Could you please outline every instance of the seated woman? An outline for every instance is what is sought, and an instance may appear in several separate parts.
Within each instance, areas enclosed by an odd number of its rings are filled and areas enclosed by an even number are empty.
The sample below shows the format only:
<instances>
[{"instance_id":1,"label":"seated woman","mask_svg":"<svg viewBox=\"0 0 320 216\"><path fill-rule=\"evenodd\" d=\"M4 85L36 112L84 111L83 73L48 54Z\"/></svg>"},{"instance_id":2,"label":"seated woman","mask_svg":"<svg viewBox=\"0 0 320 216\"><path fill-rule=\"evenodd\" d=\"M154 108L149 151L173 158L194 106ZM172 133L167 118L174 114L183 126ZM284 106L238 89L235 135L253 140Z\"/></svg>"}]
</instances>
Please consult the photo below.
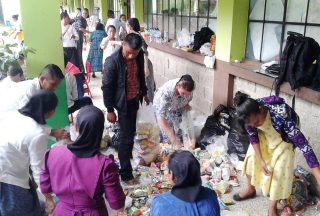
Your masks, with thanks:
<instances>
[{"instance_id":1,"label":"seated woman","mask_svg":"<svg viewBox=\"0 0 320 216\"><path fill-rule=\"evenodd\" d=\"M45 157L45 163L41 172L40 187L46 198L47 209L55 215L82 215L103 216L108 214L103 193L111 208L118 211L122 211L125 203L125 197L119 179L118 167L112 159L99 153L100 144L103 132L105 119L102 111L94 106L90 105L81 109L77 115L76 128L79 133L78 138L72 143L66 146L57 146L48 151ZM59 200L56 206L50 193L55 193Z\"/></svg>"},{"instance_id":2,"label":"seated woman","mask_svg":"<svg viewBox=\"0 0 320 216\"><path fill-rule=\"evenodd\" d=\"M180 78L168 81L163 86L159 88L155 95L153 103L156 110L157 119L161 129L160 138L160 142L169 142L177 148L182 147L182 135L179 126L182 120L182 112L191 110L189 103L192 99L193 95L192 93L195 88L195 83L191 76L187 74L188 75L184 75Z\"/></svg>"},{"instance_id":3,"label":"seated woman","mask_svg":"<svg viewBox=\"0 0 320 216\"><path fill-rule=\"evenodd\" d=\"M201 186L200 165L196 158L188 151L176 151L170 156L168 165L171 183L174 185L171 192L164 193L153 198L151 205L151 216L176 216L201 215L220 216L220 209L216 194L213 190Z\"/></svg>"},{"instance_id":4,"label":"seated woman","mask_svg":"<svg viewBox=\"0 0 320 216\"><path fill-rule=\"evenodd\" d=\"M50 128L45 126L46 120L54 114L58 101L58 99L54 93L46 90L42 90L35 94L25 106L17 111L8 112L5 119L2 119L0 125L1 130L0 151L0 215L24 215L28 216L43 215L40 205L36 190L37 185L39 185L39 180L40 170L47 147L50 132ZM32 172L33 179L28 178Z\"/></svg>"},{"instance_id":5,"label":"seated woman","mask_svg":"<svg viewBox=\"0 0 320 216\"><path fill-rule=\"evenodd\" d=\"M246 190L238 194L234 195L234 200L239 201L255 197L256 193L255 187L261 188L264 195L269 197L270 201L269 208L269 215L276 216L276 206L277 200L288 198L291 194L293 178L294 152L294 147L298 147L302 151L307 162L319 184L320 176L319 163L312 149L307 140L298 127L298 116L293 109L288 106L282 98L276 96L272 96L254 100L247 95L237 91L234 101L236 107L236 111L241 123L245 128L249 134L251 146L249 148L244 163L244 168L243 173L247 176L248 182Z\"/></svg>"}]
</instances>

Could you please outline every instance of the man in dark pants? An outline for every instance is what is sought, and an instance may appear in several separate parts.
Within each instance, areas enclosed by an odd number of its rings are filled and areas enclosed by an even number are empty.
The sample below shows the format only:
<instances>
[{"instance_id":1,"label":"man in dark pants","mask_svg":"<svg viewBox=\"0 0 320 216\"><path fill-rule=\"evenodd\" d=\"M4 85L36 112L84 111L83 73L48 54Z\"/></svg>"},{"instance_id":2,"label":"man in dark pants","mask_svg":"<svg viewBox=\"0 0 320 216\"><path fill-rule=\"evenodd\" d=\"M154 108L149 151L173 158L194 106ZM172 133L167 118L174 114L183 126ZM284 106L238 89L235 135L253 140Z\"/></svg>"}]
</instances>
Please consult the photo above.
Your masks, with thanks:
<instances>
[{"instance_id":1,"label":"man in dark pants","mask_svg":"<svg viewBox=\"0 0 320 216\"><path fill-rule=\"evenodd\" d=\"M144 99L147 104L149 104L149 100L147 96L147 90L144 73L144 60L143 51L141 50L142 40L138 34L132 33L127 35L123 42L123 46L111 56L106 59L104 66L104 71L102 85L104 103L108 110L107 120L112 123L116 123L117 117L114 111L114 107L118 113L118 119L120 127L120 143L118 153L121 167L120 172L121 179L128 184L134 184L134 178L132 172L132 168L130 160L132 157L132 153L136 128L136 124L137 112L139 108L139 102L142 103Z\"/></svg>"},{"instance_id":2,"label":"man in dark pants","mask_svg":"<svg viewBox=\"0 0 320 216\"><path fill-rule=\"evenodd\" d=\"M84 34L87 33L91 33L85 29L88 25L86 20L89 16L89 12L87 8L84 8L81 14L81 8L77 8L78 12L77 16L75 20L74 26L77 31L79 36L79 40L77 42L77 52L79 60L79 68L82 74L83 73L84 75L85 71L83 61L82 52L83 46L83 42Z\"/></svg>"}]
</instances>

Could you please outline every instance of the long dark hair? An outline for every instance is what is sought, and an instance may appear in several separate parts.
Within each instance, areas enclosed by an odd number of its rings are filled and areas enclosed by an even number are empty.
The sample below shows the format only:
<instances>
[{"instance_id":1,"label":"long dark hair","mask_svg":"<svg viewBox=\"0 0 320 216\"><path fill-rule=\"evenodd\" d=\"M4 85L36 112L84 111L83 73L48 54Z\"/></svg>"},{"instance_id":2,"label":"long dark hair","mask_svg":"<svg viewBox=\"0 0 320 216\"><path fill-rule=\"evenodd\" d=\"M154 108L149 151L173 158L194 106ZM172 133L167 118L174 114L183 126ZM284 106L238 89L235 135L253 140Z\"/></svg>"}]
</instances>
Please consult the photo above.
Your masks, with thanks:
<instances>
[{"instance_id":1,"label":"long dark hair","mask_svg":"<svg viewBox=\"0 0 320 216\"><path fill-rule=\"evenodd\" d=\"M140 31L140 24L138 19L136 18L131 18L127 20L128 24L132 27L133 31L138 32Z\"/></svg>"},{"instance_id":2,"label":"long dark hair","mask_svg":"<svg viewBox=\"0 0 320 216\"><path fill-rule=\"evenodd\" d=\"M248 118L252 115L258 114L260 111L260 107L259 103L248 95L239 91L238 92L237 91L233 100L234 107L236 108L236 113L238 117L239 120L243 122L241 123L244 124Z\"/></svg>"},{"instance_id":3,"label":"long dark hair","mask_svg":"<svg viewBox=\"0 0 320 216\"><path fill-rule=\"evenodd\" d=\"M178 82L177 85L181 87L185 90L189 92L192 92L195 88L195 83L191 75L187 74L186 74L182 76Z\"/></svg>"}]
</instances>

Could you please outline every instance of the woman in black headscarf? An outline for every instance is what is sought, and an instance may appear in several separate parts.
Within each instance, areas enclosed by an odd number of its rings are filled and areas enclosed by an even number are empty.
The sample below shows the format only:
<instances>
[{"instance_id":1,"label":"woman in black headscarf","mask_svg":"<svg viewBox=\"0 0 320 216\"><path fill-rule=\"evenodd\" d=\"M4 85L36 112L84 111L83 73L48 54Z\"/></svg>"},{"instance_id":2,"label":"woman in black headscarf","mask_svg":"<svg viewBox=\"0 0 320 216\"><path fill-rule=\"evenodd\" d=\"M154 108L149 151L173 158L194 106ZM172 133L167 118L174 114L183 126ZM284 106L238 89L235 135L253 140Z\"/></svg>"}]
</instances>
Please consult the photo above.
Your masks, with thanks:
<instances>
[{"instance_id":1,"label":"woman in black headscarf","mask_svg":"<svg viewBox=\"0 0 320 216\"><path fill-rule=\"evenodd\" d=\"M41 90L40 92L31 97L30 101L21 109L7 114L6 118L0 122L1 133L0 146L0 189L1 193L0 200L0 215L26 215L24 216L42 215L39 200L35 189L39 183L40 170L47 147L48 140L50 132L50 128L45 126L46 120L54 114L58 99L54 93L46 90ZM28 179L31 172L34 181Z\"/></svg>"},{"instance_id":2,"label":"woman in black headscarf","mask_svg":"<svg viewBox=\"0 0 320 216\"><path fill-rule=\"evenodd\" d=\"M151 206L151 216L178 216L182 215L186 216L191 215L201 215L220 216L220 209L216 193L212 190L201 186L200 169L200 165L196 158L188 151L176 151L169 157L169 174L173 185L172 191L154 197Z\"/></svg>"},{"instance_id":3,"label":"woman in black headscarf","mask_svg":"<svg viewBox=\"0 0 320 216\"><path fill-rule=\"evenodd\" d=\"M90 105L84 107L79 111L76 122L76 128L79 133L78 138L72 143L66 146L58 146L51 149L45 156L45 165L41 173L41 182L40 187L46 198L46 201L49 212L54 212L54 215L81 215L85 212L88 215L96 216L105 215L109 215L103 197L103 193L111 208L117 211L122 211L125 203L125 196L121 187L119 179L118 167L111 158L99 153L100 144L103 132L105 119L102 111L94 106ZM51 195L52 192L60 199L56 207Z\"/></svg>"}]
</instances>

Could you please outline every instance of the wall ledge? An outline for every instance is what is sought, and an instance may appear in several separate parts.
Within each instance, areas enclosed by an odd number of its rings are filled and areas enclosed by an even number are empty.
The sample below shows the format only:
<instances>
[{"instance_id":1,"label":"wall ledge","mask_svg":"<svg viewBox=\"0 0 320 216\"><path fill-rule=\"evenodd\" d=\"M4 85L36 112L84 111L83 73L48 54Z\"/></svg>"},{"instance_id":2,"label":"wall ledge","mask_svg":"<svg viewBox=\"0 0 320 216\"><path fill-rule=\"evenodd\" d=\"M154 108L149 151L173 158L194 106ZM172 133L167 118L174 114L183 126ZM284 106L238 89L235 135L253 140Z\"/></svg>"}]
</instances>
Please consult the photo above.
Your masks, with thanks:
<instances>
[{"instance_id":1,"label":"wall ledge","mask_svg":"<svg viewBox=\"0 0 320 216\"><path fill-rule=\"evenodd\" d=\"M190 52L186 52L182 50L178 49L172 47L172 43L164 44L160 44L152 42L149 42L147 43L149 47L162 51L176 56L190 61L201 65L204 66L204 55L203 57L200 53Z\"/></svg>"},{"instance_id":2,"label":"wall ledge","mask_svg":"<svg viewBox=\"0 0 320 216\"><path fill-rule=\"evenodd\" d=\"M267 87L272 89L274 82L274 78L254 72L254 70L259 69L261 65L261 63L254 61L246 60L241 63L231 63L220 60L216 60L216 68L215 73L217 77L222 73L227 73L234 78L234 77L238 77L245 80ZM281 85L280 90L282 93L286 93L293 96L295 94L297 98L300 98L315 104L320 105L320 92L311 89L307 87L302 87L295 91L297 92L292 91L289 83L287 81Z\"/></svg>"}]
</instances>

